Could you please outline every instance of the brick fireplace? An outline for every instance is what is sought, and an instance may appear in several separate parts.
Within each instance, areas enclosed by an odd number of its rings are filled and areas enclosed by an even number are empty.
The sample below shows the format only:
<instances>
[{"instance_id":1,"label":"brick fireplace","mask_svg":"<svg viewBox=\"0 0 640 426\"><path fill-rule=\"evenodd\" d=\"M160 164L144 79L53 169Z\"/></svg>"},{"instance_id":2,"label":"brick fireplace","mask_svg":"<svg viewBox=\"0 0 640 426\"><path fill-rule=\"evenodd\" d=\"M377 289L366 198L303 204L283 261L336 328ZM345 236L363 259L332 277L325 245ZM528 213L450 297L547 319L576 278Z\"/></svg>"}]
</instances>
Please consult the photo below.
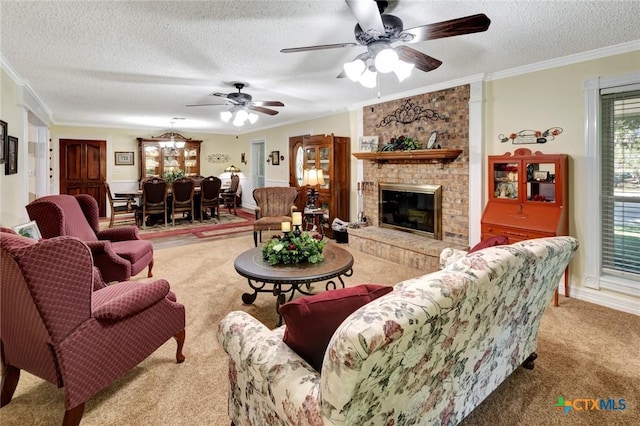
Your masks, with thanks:
<instances>
[{"instance_id":1,"label":"brick fireplace","mask_svg":"<svg viewBox=\"0 0 640 426\"><path fill-rule=\"evenodd\" d=\"M437 270L440 251L446 247L468 248L469 232L469 86L465 85L370 106L363 107L363 134L369 136L377 136L382 144L395 136L406 135L413 137L424 144L433 131L437 132L437 142L444 149L462 150L461 154L453 159L420 159L410 158L386 160L362 160L362 210L367 219L368 226L349 230L349 245L360 250L393 261L427 271ZM379 187L380 183L439 186L441 190L441 241L423 235L380 227L379 198ZM408 98L413 103L436 111L444 119L435 121L418 120L408 124L394 123L382 126L383 120L404 104Z\"/></svg>"}]
</instances>

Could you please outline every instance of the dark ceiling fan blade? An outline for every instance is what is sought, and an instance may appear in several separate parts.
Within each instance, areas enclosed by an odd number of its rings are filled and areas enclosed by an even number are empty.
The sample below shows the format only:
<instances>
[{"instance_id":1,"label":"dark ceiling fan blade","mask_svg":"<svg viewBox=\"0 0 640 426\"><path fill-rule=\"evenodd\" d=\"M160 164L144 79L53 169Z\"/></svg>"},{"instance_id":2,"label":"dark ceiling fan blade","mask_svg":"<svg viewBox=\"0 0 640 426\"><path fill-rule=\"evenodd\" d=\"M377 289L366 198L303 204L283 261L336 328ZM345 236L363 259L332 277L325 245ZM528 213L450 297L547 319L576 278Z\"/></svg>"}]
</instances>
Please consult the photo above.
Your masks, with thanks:
<instances>
[{"instance_id":1,"label":"dark ceiling fan blade","mask_svg":"<svg viewBox=\"0 0 640 426\"><path fill-rule=\"evenodd\" d=\"M190 107L207 106L213 106L230 105L227 103L210 103L208 104L194 104L186 105L186 107Z\"/></svg>"},{"instance_id":2,"label":"dark ceiling fan blade","mask_svg":"<svg viewBox=\"0 0 640 426\"><path fill-rule=\"evenodd\" d=\"M226 98L227 96L227 94L226 93L214 92L210 94L210 96L214 96Z\"/></svg>"},{"instance_id":3,"label":"dark ceiling fan blade","mask_svg":"<svg viewBox=\"0 0 640 426\"><path fill-rule=\"evenodd\" d=\"M325 49L340 48L357 46L357 43L339 43L335 44L329 44L310 46L293 48L289 48L281 49L280 53L291 53L307 51L321 50Z\"/></svg>"},{"instance_id":4,"label":"dark ceiling fan blade","mask_svg":"<svg viewBox=\"0 0 640 426\"><path fill-rule=\"evenodd\" d=\"M279 107L283 107L284 105L282 102L278 101L253 101L252 100L251 105L256 106L266 106Z\"/></svg>"},{"instance_id":5,"label":"dark ceiling fan blade","mask_svg":"<svg viewBox=\"0 0 640 426\"><path fill-rule=\"evenodd\" d=\"M406 62L413 63L417 69L427 72L431 71L439 67L443 63L436 59L414 49L407 46L402 46L402 45L394 48L398 55L400 59Z\"/></svg>"},{"instance_id":6,"label":"dark ceiling fan blade","mask_svg":"<svg viewBox=\"0 0 640 426\"><path fill-rule=\"evenodd\" d=\"M375 30L380 34L385 34L385 30L380 13L377 2L370 0L345 0L352 13L358 22L362 30L366 32L371 29Z\"/></svg>"},{"instance_id":7,"label":"dark ceiling fan blade","mask_svg":"<svg viewBox=\"0 0 640 426\"><path fill-rule=\"evenodd\" d=\"M258 106L248 106L247 109L255 111L260 112L265 114L272 115L272 116L278 114L278 111L271 109Z\"/></svg>"},{"instance_id":8,"label":"dark ceiling fan blade","mask_svg":"<svg viewBox=\"0 0 640 426\"><path fill-rule=\"evenodd\" d=\"M409 33L415 36L409 43L414 43L429 40L455 36L473 33L486 31L489 27L491 21L485 14L477 14L469 16L416 27L403 30L402 33Z\"/></svg>"}]
</instances>

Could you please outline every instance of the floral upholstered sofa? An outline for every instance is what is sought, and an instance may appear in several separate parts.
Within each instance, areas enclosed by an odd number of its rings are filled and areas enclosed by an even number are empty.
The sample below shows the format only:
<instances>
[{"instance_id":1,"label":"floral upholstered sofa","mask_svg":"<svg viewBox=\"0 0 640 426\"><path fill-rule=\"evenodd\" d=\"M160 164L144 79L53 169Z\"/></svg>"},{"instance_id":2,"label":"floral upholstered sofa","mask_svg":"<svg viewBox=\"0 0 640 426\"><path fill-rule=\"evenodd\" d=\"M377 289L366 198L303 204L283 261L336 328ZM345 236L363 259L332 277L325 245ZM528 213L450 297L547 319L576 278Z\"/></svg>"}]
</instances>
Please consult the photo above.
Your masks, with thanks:
<instances>
[{"instance_id":1,"label":"floral upholstered sofa","mask_svg":"<svg viewBox=\"0 0 640 426\"><path fill-rule=\"evenodd\" d=\"M218 325L218 339L229 356L229 416L236 425L455 425L471 412L503 381L521 365L532 369L541 318L550 302L560 278L578 246L577 240L571 237L550 237L488 248L469 254L448 250L442 252L441 270L398 283L391 292L363 306L350 315L336 330L325 353L321 372L317 372L282 341L283 327L271 330L244 312L230 312Z\"/></svg>"}]
</instances>

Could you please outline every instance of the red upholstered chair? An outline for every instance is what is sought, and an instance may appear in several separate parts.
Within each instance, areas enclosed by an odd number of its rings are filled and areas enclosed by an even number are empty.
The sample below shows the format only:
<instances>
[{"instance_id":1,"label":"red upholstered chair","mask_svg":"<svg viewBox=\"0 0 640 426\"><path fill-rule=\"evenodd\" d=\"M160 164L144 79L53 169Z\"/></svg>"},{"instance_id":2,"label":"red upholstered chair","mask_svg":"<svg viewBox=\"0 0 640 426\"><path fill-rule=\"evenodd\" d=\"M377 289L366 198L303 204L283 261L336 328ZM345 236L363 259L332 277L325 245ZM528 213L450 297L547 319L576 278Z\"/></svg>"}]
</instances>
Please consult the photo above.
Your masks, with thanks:
<instances>
[{"instance_id":1,"label":"red upholstered chair","mask_svg":"<svg viewBox=\"0 0 640 426\"><path fill-rule=\"evenodd\" d=\"M148 277L152 277L153 257L153 245L148 241L139 239L138 228L134 226L122 226L101 230L99 229L98 204L94 198L85 194L80 194L75 196L62 194L42 197L35 200L26 206L29 217L37 223L42 235L46 239L58 236L71 236L76 237L85 242L92 252L94 263L100 270L103 278L106 282L119 281L127 281L132 276L136 275L148 266Z\"/></svg>"},{"instance_id":2,"label":"red upholstered chair","mask_svg":"<svg viewBox=\"0 0 640 426\"><path fill-rule=\"evenodd\" d=\"M15 234L0 232L1 289L0 294L0 339L2 375L0 407L10 403L23 370L63 388L65 411L63 425L78 425L83 415L85 401L131 370L173 336L178 342L176 356L178 363L185 361L182 351L185 335L185 310L170 290L168 282L162 279L149 283L125 282L105 287L92 263L91 252L85 243L68 235L38 242Z\"/></svg>"}]
</instances>

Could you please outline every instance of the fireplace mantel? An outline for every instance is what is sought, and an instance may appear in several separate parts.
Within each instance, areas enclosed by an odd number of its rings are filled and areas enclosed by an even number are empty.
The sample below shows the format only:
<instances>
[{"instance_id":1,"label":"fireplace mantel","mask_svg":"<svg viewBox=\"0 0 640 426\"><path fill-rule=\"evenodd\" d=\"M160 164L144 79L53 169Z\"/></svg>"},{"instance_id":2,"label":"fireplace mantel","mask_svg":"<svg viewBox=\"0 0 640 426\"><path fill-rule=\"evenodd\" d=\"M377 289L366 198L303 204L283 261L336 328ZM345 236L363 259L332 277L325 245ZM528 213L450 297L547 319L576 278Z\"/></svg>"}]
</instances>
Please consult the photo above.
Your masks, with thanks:
<instances>
[{"instance_id":1,"label":"fireplace mantel","mask_svg":"<svg viewBox=\"0 0 640 426\"><path fill-rule=\"evenodd\" d=\"M456 149L424 149L422 150L400 151L365 152L356 152L352 154L355 157L360 160L367 160L377 162L385 162L389 160L410 160L418 162L425 160L452 160L458 157L462 152L462 150Z\"/></svg>"}]
</instances>

